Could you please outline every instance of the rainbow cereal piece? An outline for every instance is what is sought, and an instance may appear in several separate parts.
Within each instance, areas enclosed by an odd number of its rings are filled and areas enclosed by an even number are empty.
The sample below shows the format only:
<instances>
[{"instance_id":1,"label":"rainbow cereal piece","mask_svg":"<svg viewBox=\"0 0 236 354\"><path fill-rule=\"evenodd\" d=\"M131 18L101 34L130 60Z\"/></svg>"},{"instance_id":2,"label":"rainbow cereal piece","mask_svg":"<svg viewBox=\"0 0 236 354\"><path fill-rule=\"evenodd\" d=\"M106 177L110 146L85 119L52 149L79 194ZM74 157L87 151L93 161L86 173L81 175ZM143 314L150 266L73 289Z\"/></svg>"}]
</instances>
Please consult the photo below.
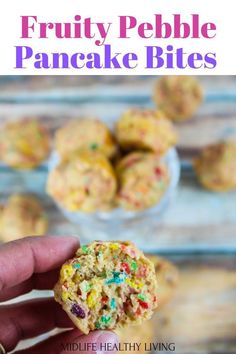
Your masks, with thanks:
<instances>
[{"instance_id":1,"label":"rainbow cereal piece","mask_svg":"<svg viewBox=\"0 0 236 354\"><path fill-rule=\"evenodd\" d=\"M136 109L132 109L125 112L116 124L116 137L121 147L126 150L137 149L152 151L159 154L163 154L172 146L177 142L177 136L175 130L172 124L165 116L162 112L158 111Z\"/></svg>"},{"instance_id":2,"label":"rainbow cereal piece","mask_svg":"<svg viewBox=\"0 0 236 354\"><path fill-rule=\"evenodd\" d=\"M93 212L99 210L106 210L110 208L116 192L116 180L112 166L105 156L97 152L82 151L71 156L70 160L63 161L49 174L47 186L47 191L61 206L68 210L73 211Z\"/></svg>"},{"instance_id":3,"label":"rainbow cereal piece","mask_svg":"<svg viewBox=\"0 0 236 354\"><path fill-rule=\"evenodd\" d=\"M21 169L31 169L36 167L42 163L48 156L50 151L50 140L49 135L46 129L41 124L38 120L34 119L23 119L21 120L9 122L2 126L0 130L0 159L10 166L14 168Z\"/></svg>"},{"instance_id":4,"label":"rainbow cereal piece","mask_svg":"<svg viewBox=\"0 0 236 354\"><path fill-rule=\"evenodd\" d=\"M174 121L182 121L191 118L198 108L201 103L203 99L203 92L200 83L194 78L190 76L164 76L158 80L156 86L155 85L154 99L157 104L158 109L160 109L165 113L167 117Z\"/></svg>"},{"instance_id":5,"label":"rainbow cereal piece","mask_svg":"<svg viewBox=\"0 0 236 354\"><path fill-rule=\"evenodd\" d=\"M157 305L157 282L153 264L130 242L107 242L95 241L89 245L81 247L77 252L74 258L65 263L62 267L60 273L60 277L54 289L56 301L60 303L69 316L75 324L83 333L87 334L91 331L97 329L105 329L112 330L125 327L131 324L141 324L143 320L149 319Z\"/></svg>"},{"instance_id":6,"label":"rainbow cereal piece","mask_svg":"<svg viewBox=\"0 0 236 354\"><path fill-rule=\"evenodd\" d=\"M117 150L117 147L111 133L105 124L97 119L88 117L86 118L81 118L75 119L70 121L61 128L57 130L55 137L55 141L56 149L61 157L66 159L70 154L75 152L81 150L97 151L104 154L106 157L110 158L114 156Z\"/></svg>"},{"instance_id":7,"label":"rainbow cereal piece","mask_svg":"<svg viewBox=\"0 0 236 354\"><path fill-rule=\"evenodd\" d=\"M119 188L117 198L118 204L126 210L142 210L150 207L158 203L168 187L169 181L169 177L167 168L164 163L161 162L158 156L152 153L135 152L127 155L117 164L117 172Z\"/></svg>"},{"instance_id":8,"label":"rainbow cereal piece","mask_svg":"<svg viewBox=\"0 0 236 354\"><path fill-rule=\"evenodd\" d=\"M206 188L213 191L220 192L230 191L231 190L236 189L236 140L230 140L210 145L203 149L198 157L194 161L194 169L198 179L201 184Z\"/></svg>"}]
</instances>

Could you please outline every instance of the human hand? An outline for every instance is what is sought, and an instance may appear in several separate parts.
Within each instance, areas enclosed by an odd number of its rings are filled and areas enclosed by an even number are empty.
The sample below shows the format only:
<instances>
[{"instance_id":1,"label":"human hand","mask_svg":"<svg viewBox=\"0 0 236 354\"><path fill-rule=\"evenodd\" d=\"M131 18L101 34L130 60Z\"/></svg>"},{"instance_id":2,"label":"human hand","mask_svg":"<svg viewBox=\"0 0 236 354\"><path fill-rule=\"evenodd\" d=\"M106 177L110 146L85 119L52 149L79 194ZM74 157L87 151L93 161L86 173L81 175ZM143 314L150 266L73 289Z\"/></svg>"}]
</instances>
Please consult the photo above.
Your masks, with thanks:
<instances>
[{"instance_id":1,"label":"human hand","mask_svg":"<svg viewBox=\"0 0 236 354\"><path fill-rule=\"evenodd\" d=\"M86 336L76 329L70 319L53 298L39 298L14 304L0 305L0 342L7 352L14 350L19 341L25 339L34 337L47 332L55 328L66 328L67 330L42 342L24 350L16 351L13 354L62 354L71 352L92 354L97 352L102 353L99 348L101 343L117 343L117 338L114 333L107 331L95 331ZM54 237L47 236L43 237L30 237L4 244L0 246L0 302L11 299L35 289L39 290L52 289L58 278L59 269L62 263L73 255L79 246L79 242L77 238L71 237ZM70 344L73 343L71 351L66 348L66 344Z\"/></svg>"}]
</instances>

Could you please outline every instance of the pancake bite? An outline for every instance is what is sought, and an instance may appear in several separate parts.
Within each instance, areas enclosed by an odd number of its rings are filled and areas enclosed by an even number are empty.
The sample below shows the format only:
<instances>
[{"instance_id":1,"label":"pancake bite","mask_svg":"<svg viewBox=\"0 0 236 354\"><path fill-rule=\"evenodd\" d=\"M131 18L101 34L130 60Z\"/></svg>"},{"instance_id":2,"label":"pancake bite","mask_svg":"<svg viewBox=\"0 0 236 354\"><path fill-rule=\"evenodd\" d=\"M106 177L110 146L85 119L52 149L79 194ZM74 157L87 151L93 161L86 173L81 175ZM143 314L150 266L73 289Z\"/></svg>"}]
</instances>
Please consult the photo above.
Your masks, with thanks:
<instances>
[{"instance_id":1,"label":"pancake bite","mask_svg":"<svg viewBox=\"0 0 236 354\"><path fill-rule=\"evenodd\" d=\"M199 156L194 160L194 169L197 177L202 186L210 190L218 192L224 192L229 191L236 188L236 140L232 140L230 141L226 141L213 144L203 149Z\"/></svg>"},{"instance_id":2,"label":"pancake bite","mask_svg":"<svg viewBox=\"0 0 236 354\"><path fill-rule=\"evenodd\" d=\"M50 151L50 140L48 132L42 124L37 119L23 119L18 121L7 122L0 130L0 159L10 166L17 169L31 169L36 167L42 163L48 156Z\"/></svg>"},{"instance_id":3,"label":"pancake bite","mask_svg":"<svg viewBox=\"0 0 236 354\"><path fill-rule=\"evenodd\" d=\"M100 210L105 210L110 209L116 192L117 183L113 168L110 163L104 155L97 152L85 151L80 151L79 153L75 154L68 160L62 161L55 169L51 171L48 178L47 189L50 196L64 208L70 211L94 212Z\"/></svg>"},{"instance_id":4,"label":"pancake bite","mask_svg":"<svg viewBox=\"0 0 236 354\"><path fill-rule=\"evenodd\" d=\"M120 206L127 210L131 210L136 211L148 208L158 203L168 187L169 181L169 176L167 168L165 164L161 162L158 156L152 153L138 152L134 152L129 154L120 161L117 166L117 172L119 189L118 190L117 201Z\"/></svg>"},{"instance_id":5,"label":"pancake bite","mask_svg":"<svg viewBox=\"0 0 236 354\"><path fill-rule=\"evenodd\" d=\"M165 304L169 302L173 296L176 289L178 285L179 279L179 272L176 266L172 263L164 258L158 256L152 255L146 255L150 261L154 264L156 274L158 283L157 293L158 303L158 310L162 308Z\"/></svg>"},{"instance_id":6,"label":"pancake bite","mask_svg":"<svg viewBox=\"0 0 236 354\"><path fill-rule=\"evenodd\" d=\"M189 119L196 111L203 100L203 91L201 86L199 82L194 78L190 76L164 76L157 81L155 88L154 95L154 99L157 104L158 108L162 110L166 115L169 118L174 121L183 121Z\"/></svg>"},{"instance_id":7,"label":"pancake bite","mask_svg":"<svg viewBox=\"0 0 236 354\"><path fill-rule=\"evenodd\" d=\"M131 325L140 324L151 317L157 305L156 291L157 285L155 273L153 264L130 242L118 242L120 241L109 242L95 241L89 245L79 248L74 258L66 262L61 268L59 280L54 289L56 301L60 303L76 326L85 334L97 329L113 330Z\"/></svg>"},{"instance_id":8,"label":"pancake bite","mask_svg":"<svg viewBox=\"0 0 236 354\"><path fill-rule=\"evenodd\" d=\"M156 153L163 154L172 146L177 142L177 136L175 130L172 124L161 111L147 110L133 109L125 112L116 124L116 137L121 147L126 150L131 150L131 149L152 151Z\"/></svg>"},{"instance_id":9,"label":"pancake bite","mask_svg":"<svg viewBox=\"0 0 236 354\"><path fill-rule=\"evenodd\" d=\"M155 337L154 326L151 320L145 322L145 325L134 326L130 326L126 328L117 330L116 333L118 334L121 345L127 343L130 347L132 344L132 351L127 349L128 350L123 350L117 353L129 354L132 353L136 353L143 354L148 353L148 350L144 347L148 347L153 342ZM139 349L135 351L133 351L133 349L136 344L137 347L137 342L139 345Z\"/></svg>"},{"instance_id":10,"label":"pancake bite","mask_svg":"<svg viewBox=\"0 0 236 354\"><path fill-rule=\"evenodd\" d=\"M28 236L34 236L43 235L47 232L48 226L48 222L45 213L41 204L37 198L30 195L15 194L10 197L4 207L2 207L0 218L0 237L2 241L7 242Z\"/></svg>"},{"instance_id":11,"label":"pancake bite","mask_svg":"<svg viewBox=\"0 0 236 354\"><path fill-rule=\"evenodd\" d=\"M70 121L61 128L57 130L55 137L55 143L56 149L59 154L63 159L68 157L72 153L81 150L97 151L103 153L106 157L111 158L115 155L117 148L114 139L111 134L109 130L105 124L97 119L89 118L79 118Z\"/></svg>"}]
</instances>

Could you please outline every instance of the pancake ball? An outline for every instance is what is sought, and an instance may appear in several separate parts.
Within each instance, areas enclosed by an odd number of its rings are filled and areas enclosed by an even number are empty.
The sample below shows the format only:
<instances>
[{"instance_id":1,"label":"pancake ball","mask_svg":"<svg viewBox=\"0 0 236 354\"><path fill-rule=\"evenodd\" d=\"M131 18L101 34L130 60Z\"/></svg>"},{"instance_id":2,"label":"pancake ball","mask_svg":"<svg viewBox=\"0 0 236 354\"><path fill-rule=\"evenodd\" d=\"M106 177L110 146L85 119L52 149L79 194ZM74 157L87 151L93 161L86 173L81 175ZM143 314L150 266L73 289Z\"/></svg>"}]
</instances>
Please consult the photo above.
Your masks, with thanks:
<instances>
[{"instance_id":1,"label":"pancake ball","mask_svg":"<svg viewBox=\"0 0 236 354\"><path fill-rule=\"evenodd\" d=\"M162 112L149 110L132 109L124 113L117 123L116 128L116 137L121 147L125 150L130 150L134 149L139 150L146 150L161 154L163 154L172 146L177 142L177 136L175 130L171 122L164 116Z\"/></svg>"},{"instance_id":2,"label":"pancake ball","mask_svg":"<svg viewBox=\"0 0 236 354\"><path fill-rule=\"evenodd\" d=\"M70 121L61 128L57 130L55 137L55 143L56 149L59 154L63 159L68 157L72 153L81 150L97 151L103 153L106 157L111 158L115 155L117 148L114 139L111 134L109 130L105 124L97 119L89 118L79 118Z\"/></svg>"},{"instance_id":3,"label":"pancake ball","mask_svg":"<svg viewBox=\"0 0 236 354\"><path fill-rule=\"evenodd\" d=\"M42 206L40 202L36 197L29 195L13 194L9 199L6 204L2 209L0 217L0 237L2 241L7 242L18 239L28 236L34 236L43 235L47 232L48 226L48 222L44 211Z\"/></svg>"},{"instance_id":4,"label":"pancake ball","mask_svg":"<svg viewBox=\"0 0 236 354\"><path fill-rule=\"evenodd\" d=\"M203 91L201 86L199 82L194 78L190 76L164 76L157 81L155 88L154 95L154 99L159 109L160 109L165 113L167 117L174 121L183 121L188 119L192 117L199 107L203 100Z\"/></svg>"},{"instance_id":5,"label":"pancake ball","mask_svg":"<svg viewBox=\"0 0 236 354\"><path fill-rule=\"evenodd\" d=\"M134 152L129 154L120 161L117 166L117 172L119 188L117 197L117 201L120 206L127 210L143 210L152 206L158 203L168 187L169 181L169 176L167 168L165 164L161 162L158 156L152 153L138 152Z\"/></svg>"},{"instance_id":6,"label":"pancake ball","mask_svg":"<svg viewBox=\"0 0 236 354\"><path fill-rule=\"evenodd\" d=\"M14 168L19 169L31 169L36 167L42 163L48 156L50 151L50 138L48 132L42 124L38 120L34 119L23 119L17 121L7 122L0 130L0 158L8 165Z\"/></svg>"},{"instance_id":7,"label":"pancake ball","mask_svg":"<svg viewBox=\"0 0 236 354\"><path fill-rule=\"evenodd\" d=\"M117 330L116 333L118 334L121 345L122 351L118 352L119 353L125 354L136 353L143 354L148 353L148 352L147 348L151 345L149 344L154 342L155 336L154 326L151 320L145 322L145 325L134 326L130 326L126 328ZM133 345L132 350L136 343L140 344L139 350L135 351L131 350L133 351L123 349L128 342L128 346Z\"/></svg>"},{"instance_id":8,"label":"pancake ball","mask_svg":"<svg viewBox=\"0 0 236 354\"><path fill-rule=\"evenodd\" d=\"M152 255L146 255L149 259L154 265L158 283L157 293L158 303L158 310L162 308L164 305L170 301L174 294L179 282L179 272L176 266L171 262L164 258L158 256Z\"/></svg>"},{"instance_id":9,"label":"pancake ball","mask_svg":"<svg viewBox=\"0 0 236 354\"><path fill-rule=\"evenodd\" d=\"M48 178L47 189L50 196L65 209L72 211L94 212L100 210L105 210L110 208L116 192L116 180L113 168L110 163L104 155L97 152L85 151L81 151L72 156L71 159L62 161L55 169L51 171Z\"/></svg>"},{"instance_id":10,"label":"pancake ball","mask_svg":"<svg viewBox=\"0 0 236 354\"><path fill-rule=\"evenodd\" d=\"M56 301L60 303L76 326L85 334L97 329L104 330L115 330L119 328L124 328L130 325L139 325L144 321L150 319L157 304L156 292L157 288L157 283L153 264L132 243L115 241L111 242L95 241L87 246L82 246L77 252L75 257L66 262L61 268L59 280L54 289L55 297Z\"/></svg>"},{"instance_id":11,"label":"pancake ball","mask_svg":"<svg viewBox=\"0 0 236 354\"><path fill-rule=\"evenodd\" d=\"M209 146L203 149L198 157L194 161L194 169L198 179L202 186L210 190L218 192L223 192L232 190L236 188L236 140L231 140L217 143Z\"/></svg>"}]
</instances>

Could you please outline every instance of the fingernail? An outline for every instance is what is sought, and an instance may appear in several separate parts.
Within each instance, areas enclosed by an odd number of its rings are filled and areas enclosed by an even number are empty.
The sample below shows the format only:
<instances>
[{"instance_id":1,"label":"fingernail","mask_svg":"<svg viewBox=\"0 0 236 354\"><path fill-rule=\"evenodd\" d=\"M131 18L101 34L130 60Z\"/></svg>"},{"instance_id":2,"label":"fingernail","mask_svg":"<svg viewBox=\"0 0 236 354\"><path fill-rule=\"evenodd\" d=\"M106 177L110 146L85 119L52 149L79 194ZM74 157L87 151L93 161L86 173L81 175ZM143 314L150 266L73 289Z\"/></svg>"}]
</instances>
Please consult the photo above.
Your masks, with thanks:
<instances>
[{"instance_id":1,"label":"fingernail","mask_svg":"<svg viewBox=\"0 0 236 354\"><path fill-rule=\"evenodd\" d=\"M117 335L113 332L107 331L99 331L99 336L96 338L97 348L96 354L109 354L116 353L117 351L118 343L119 343Z\"/></svg>"}]
</instances>

